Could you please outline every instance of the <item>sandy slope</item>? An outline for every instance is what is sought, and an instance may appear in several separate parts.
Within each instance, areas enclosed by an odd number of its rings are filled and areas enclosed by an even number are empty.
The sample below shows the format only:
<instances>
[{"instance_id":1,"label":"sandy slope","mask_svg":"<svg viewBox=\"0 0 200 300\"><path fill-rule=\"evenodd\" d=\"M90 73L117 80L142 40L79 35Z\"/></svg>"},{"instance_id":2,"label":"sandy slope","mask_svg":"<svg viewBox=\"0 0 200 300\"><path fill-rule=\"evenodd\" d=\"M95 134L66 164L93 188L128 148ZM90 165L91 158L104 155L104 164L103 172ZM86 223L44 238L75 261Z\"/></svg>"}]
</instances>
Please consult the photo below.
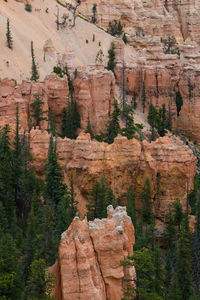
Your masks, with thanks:
<instances>
[{"instance_id":1,"label":"sandy slope","mask_svg":"<svg viewBox=\"0 0 200 300\"><path fill-rule=\"evenodd\" d=\"M107 52L111 44L112 37L93 25L77 17L75 28L71 29L67 28L57 31L55 22L56 18L55 15L57 11L57 4L55 0L37 0L31 1L33 9L31 13L25 11L24 4L11 0L7 2L1 1L0 8L0 78L8 77L14 78L18 81L30 78L31 62L30 43L32 39L34 43L35 56L39 66L40 80L52 71L53 66L62 60L63 54L65 54L65 59L69 65L81 66L86 65L91 65L95 63L96 54L101 48L105 55L104 59L106 62L107 56ZM13 50L8 49L6 45L6 26L7 18L9 18L12 35L14 43ZM44 62L44 48L45 42L51 38L55 50L45 55L46 60ZM59 12L61 17L65 13L70 13L64 8L59 5ZM95 36L95 40L93 43L93 33ZM44 11L48 8L48 14ZM87 38L88 43L85 42ZM98 45L100 41L101 46ZM37 9L41 9L39 12ZM72 17L69 15L69 19Z\"/></svg>"}]
</instances>

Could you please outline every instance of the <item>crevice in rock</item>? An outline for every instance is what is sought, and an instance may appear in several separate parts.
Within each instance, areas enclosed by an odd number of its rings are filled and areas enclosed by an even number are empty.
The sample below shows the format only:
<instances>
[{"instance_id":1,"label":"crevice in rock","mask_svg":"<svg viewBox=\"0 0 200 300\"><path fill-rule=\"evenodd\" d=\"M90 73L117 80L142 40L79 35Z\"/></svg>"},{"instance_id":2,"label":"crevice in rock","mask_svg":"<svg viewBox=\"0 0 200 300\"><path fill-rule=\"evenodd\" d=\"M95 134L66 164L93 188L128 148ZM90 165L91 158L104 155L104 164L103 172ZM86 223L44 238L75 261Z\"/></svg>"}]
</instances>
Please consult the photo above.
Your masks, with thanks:
<instances>
[{"instance_id":1,"label":"crevice in rock","mask_svg":"<svg viewBox=\"0 0 200 300\"><path fill-rule=\"evenodd\" d=\"M77 300L79 299L80 300L81 294L81 287L80 280L80 276L78 268L78 259L77 255L78 251L76 246L76 242L74 238L74 243L76 254L75 253L76 266L78 278L79 286L79 298Z\"/></svg>"},{"instance_id":2,"label":"crevice in rock","mask_svg":"<svg viewBox=\"0 0 200 300\"><path fill-rule=\"evenodd\" d=\"M102 271L100 262L98 258L98 254L96 250L95 249L95 248L92 236L90 235L91 240L93 247L95 256L98 264L101 276L104 283L105 290L106 298L105 300L108 300L107 292L105 279L104 278L103 273Z\"/></svg>"}]
</instances>

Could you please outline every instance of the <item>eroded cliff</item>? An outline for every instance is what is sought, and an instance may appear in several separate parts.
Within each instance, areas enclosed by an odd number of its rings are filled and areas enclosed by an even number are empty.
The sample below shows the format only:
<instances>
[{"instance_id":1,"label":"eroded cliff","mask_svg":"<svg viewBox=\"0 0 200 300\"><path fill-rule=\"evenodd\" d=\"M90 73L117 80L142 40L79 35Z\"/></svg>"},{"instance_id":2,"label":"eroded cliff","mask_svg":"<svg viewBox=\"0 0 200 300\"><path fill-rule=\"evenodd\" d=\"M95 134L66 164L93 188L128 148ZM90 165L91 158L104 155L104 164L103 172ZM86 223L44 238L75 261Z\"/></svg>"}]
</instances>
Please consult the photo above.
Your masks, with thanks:
<instances>
[{"instance_id":1,"label":"eroded cliff","mask_svg":"<svg viewBox=\"0 0 200 300\"><path fill-rule=\"evenodd\" d=\"M63 168L66 182L68 182L71 173L73 175L80 212L84 214L89 191L94 183L104 175L108 185L110 185L115 195L124 201L129 186L133 184L135 192L137 210L141 204L141 194L145 180L148 177L151 183L151 190L155 216L159 219L164 220L171 204L179 197L183 206L185 209L187 193L193 189L193 181L196 171L196 160L191 150L186 146L175 136L159 138L155 142L149 143L145 141L141 142L135 139L129 140L119 135L111 145L91 140L89 134L82 134L75 140L57 138L58 152L59 160ZM37 173L43 175L48 150L49 140L49 133L38 130L32 130L30 133L30 149L34 159L33 163Z\"/></svg>"},{"instance_id":2,"label":"eroded cliff","mask_svg":"<svg viewBox=\"0 0 200 300\"><path fill-rule=\"evenodd\" d=\"M134 229L131 220L127 215L125 207L118 207L115 209L110 205L107 210L108 215L107 219L96 220L88 222L86 218L82 221L76 216L69 228L62 234L59 249L59 259L50 271L55 273L60 283L56 288L55 292L57 299L68 300L92 300L96 299L101 300L120 300L123 295L122 291L124 278L135 279L135 270L133 266L129 267L120 266L120 261L124 260L128 254L132 254L135 240Z\"/></svg>"}]
</instances>

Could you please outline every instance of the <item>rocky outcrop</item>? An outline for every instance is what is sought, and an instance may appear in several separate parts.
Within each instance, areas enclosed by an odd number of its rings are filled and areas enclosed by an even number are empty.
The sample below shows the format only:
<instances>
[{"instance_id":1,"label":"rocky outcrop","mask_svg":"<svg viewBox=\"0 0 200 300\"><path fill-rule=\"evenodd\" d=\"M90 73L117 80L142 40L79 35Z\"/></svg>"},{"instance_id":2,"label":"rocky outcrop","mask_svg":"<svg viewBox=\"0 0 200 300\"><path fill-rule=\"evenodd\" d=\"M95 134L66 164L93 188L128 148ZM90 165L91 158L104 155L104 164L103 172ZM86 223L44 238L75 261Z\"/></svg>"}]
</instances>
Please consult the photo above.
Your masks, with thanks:
<instances>
[{"instance_id":1,"label":"rocky outcrop","mask_svg":"<svg viewBox=\"0 0 200 300\"><path fill-rule=\"evenodd\" d=\"M187 194L193 189L193 181L196 171L196 160L191 150L186 146L179 139L174 136L160 138L150 144L146 141L140 142L136 139L128 140L124 137L118 136L112 145L91 140L89 134L82 134L75 140L63 139L57 138L58 148L58 156L64 171L66 183L71 174L73 175L76 192L80 205L80 211L84 214L86 204L88 196L88 192L92 187L92 185L104 175L107 184L111 186L116 197L120 197L122 203L125 203L126 193L131 183L134 187L136 202L136 208L139 209L141 202L141 194L146 177L150 179L152 196L155 216L159 219L164 220L170 206L176 198L180 199L183 206L185 208ZM38 130L32 130L30 133L30 147L34 160L34 165L38 174L43 174L44 166L47 155L49 140L49 135Z\"/></svg>"},{"instance_id":2,"label":"rocky outcrop","mask_svg":"<svg viewBox=\"0 0 200 300\"><path fill-rule=\"evenodd\" d=\"M53 74L46 77L43 82L36 82L24 81L18 86L15 81L6 79L0 81L0 127L8 123L12 129L15 127L16 109L17 104L19 108L19 119L22 131L23 130L29 131L31 127L31 105L35 99L35 95L40 95L41 99L44 103L43 108L45 120L40 122L40 129L48 129L49 125L48 116L48 112L54 115L58 130L59 130L62 118L62 109L67 106L68 101L70 101L68 82L67 77L59 78L57 75ZM74 92L78 107L81 119L81 127L83 131L87 126L88 115L89 115L92 128L95 134L99 134L105 130L107 123L109 114L112 109L112 105L114 97L114 88L115 82L113 73L100 67L99 69L89 68L78 72L74 84Z\"/></svg>"},{"instance_id":3,"label":"rocky outcrop","mask_svg":"<svg viewBox=\"0 0 200 300\"><path fill-rule=\"evenodd\" d=\"M108 206L108 219L96 220L88 222L86 218L82 221L76 216L69 228L62 234L59 249L59 259L55 266L51 269L57 275L60 285L57 285L55 292L57 299L68 300L92 300L96 299L101 300L120 300L123 295L122 290L124 277L135 279L135 271L134 267L127 267L120 266L120 261L125 259L128 254L132 254L135 239L133 226L131 220L127 215L125 207L118 207L114 210L112 206Z\"/></svg>"},{"instance_id":4,"label":"rocky outcrop","mask_svg":"<svg viewBox=\"0 0 200 300\"><path fill-rule=\"evenodd\" d=\"M120 20L125 29L125 32L133 36L142 36L146 35L159 36L163 36L166 34L173 34L179 41L186 40L188 37L199 42L198 29L200 24L199 19L200 5L198 1L191 0L187 1L181 0L163 0L153 1L131 0L122 1L118 0L105 1L101 0L82 0L78 10L88 18L92 20L93 10L93 5L96 4L96 18L98 24L107 29L110 21L115 20Z\"/></svg>"},{"instance_id":5,"label":"rocky outcrop","mask_svg":"<svg viewBox=\"0 0 200 300\"><path fill-rule=\"evenodd\" d=\"M74 80L75 98L78 104L81 117L81 128L85 129L87 126L88 115L90 120L91 126L94 133L99 134L105 132L107 127L109 116L112 110L112 105L114 97L115 85L115 81L113 73L105 70L103 66L97 66L87 71L78 72L78 77Z\"/></svg>"}]
</instances>

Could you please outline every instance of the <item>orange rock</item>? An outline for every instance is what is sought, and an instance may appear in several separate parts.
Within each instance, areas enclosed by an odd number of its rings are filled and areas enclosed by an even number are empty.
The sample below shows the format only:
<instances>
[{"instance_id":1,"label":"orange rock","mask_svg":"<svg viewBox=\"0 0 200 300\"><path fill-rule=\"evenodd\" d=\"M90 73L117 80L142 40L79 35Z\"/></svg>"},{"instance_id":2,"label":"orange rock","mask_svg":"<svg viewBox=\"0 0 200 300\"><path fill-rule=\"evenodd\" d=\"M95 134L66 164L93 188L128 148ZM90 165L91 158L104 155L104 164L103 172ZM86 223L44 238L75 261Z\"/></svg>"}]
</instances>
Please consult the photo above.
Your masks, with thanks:
<instances>
[{"instance_id":1,"label":"orange rock","mask_svg":"<svg viewBox=\"0 0 200 300\"><path fill-rule=\"evenodd\" d=\"M112 206L108 206L108 218L100 220L96 219L92 222L87 222L86 218L82 221L76 216L68 230L62 234L59 249L59 274L56 275L60 278L60 287L57 286L56 295L62 294L62 300L92 300L96 299L101 300L120 300L122 296L122 282L127 271L123 266L120 266L120 261L125 259L128 254L132 254L134 242L135 242L134 229L130 218L126 213L126 208L122 207L118 207L114 210ZM132 266L128 271L128 275L135 279L135 270ZM54 267L51 272L56 268Z\"/></svg>"},{"instance_id":2,"label":"orange rock","mask_svg":"<svg viewBox=\"0 0 200 300\"><path fill-rule=\"evenodd\" d=\"M88 192L92 187L92 185L104 175L107 183L113 190L114 194L118 197L125 203L126 195L129 186L132 184L134 188L136 204L136 208L139 209L141 202L141 195L146 177L149 177L151 184L151 194L153 202L155 216L159 219L164 220L170 206L178 197L185 209L187 195L193 188L193 181L196 171L196 160L190 148L174 136L160 138L151 143L144 141L142 143L135 139L129 140L119 135L111 145L91 140L89 134L82 134L75 140L57 138L59 160L64 170L64 176L67 183L71 173L74 179L74 184L81 213L83 216L88 197ZM49 135L38 130L32 130L30 133L30 147L34 160L34 166L38 174L43 174L44 166L48 151Z\"/></svg>"},{"instance_id":3,"label":"orange rock","mask_svg":"<svg viewBox=\"0 0 200 300\"><path fill-rule=\"evenodd\" d=\"M59 131L62 118L62 109L67 106L68 101L70 100L68 82L67 77L59 78L57 75L53 74L45 78L44 82L36 82L24 81L18 87L14 80L0 80L0 127L8 123L13 129L15 126L16 108L17 104L19 106L20 124L23 130L30 130L31 104L35 99L35 95L37 94L41 95L41 98L44 103L43 110L47 112L43 115L48 120L41 121L40 128L45 130L49 127L47 111L54 114L58 129ZM79 110L81 121L81 126L83 130L87 128L88 113L89 115L92 128L95 134L98 134L105 131L107 124L109 114L112 109L112 105L114 97L114 90L115 80L112 72L99 67L99 70L89 68L83 72L78 72L78 75L74 82L75 96Z\"/></svg>"}]
</instances>

